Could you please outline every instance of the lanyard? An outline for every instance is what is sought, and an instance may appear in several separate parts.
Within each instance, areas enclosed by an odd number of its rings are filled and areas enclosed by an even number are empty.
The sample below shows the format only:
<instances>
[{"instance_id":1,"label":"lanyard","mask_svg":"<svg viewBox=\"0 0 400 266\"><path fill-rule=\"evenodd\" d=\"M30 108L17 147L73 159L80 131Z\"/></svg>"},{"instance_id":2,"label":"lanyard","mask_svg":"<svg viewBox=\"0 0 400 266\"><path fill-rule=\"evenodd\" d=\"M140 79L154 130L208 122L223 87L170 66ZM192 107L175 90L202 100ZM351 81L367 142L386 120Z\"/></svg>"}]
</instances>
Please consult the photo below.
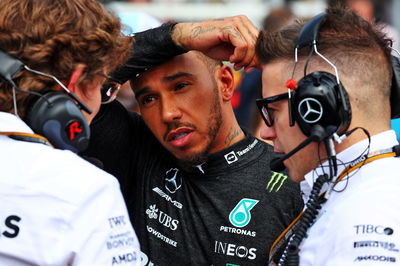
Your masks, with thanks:
<instances>
[{"instance_id":1,"label":"lanyard","mask_svg":"<svg viewBox=\"0 0 400 266\"><path fill-rule=\"evenodd\" d=\"M48 140L48 139L40 135L36 134L27 133L19 132L0 132L1 135L7 136L13 139L23 141L37 143L46 144L44 145L52 146Z\"/></svg>"},{"instance_id":2,"label":"lanyard","mask_svg":"<svg viewBox=\"0 0 400 266\"><path fill-rule=\"evenodd\" d=\"M392 157L396 157L400 155L395 151L395 147L388 149L386 149L371 153L366 156L362 156L359 160L348 165L340 174L334 183L335 186L339 182L346 176L355 170L360 168L362 166L376 160L384 158ZM280 235L274 242L270 248L269 257L269 265L275 265L272 260L276 253L278 249L280 249L290 238L296 230L300 224L300 218L304 215L305 211L304 209ZM324 193L318 198L322 199L324 197L325 193Z\"/></svg>"}]
</instances>

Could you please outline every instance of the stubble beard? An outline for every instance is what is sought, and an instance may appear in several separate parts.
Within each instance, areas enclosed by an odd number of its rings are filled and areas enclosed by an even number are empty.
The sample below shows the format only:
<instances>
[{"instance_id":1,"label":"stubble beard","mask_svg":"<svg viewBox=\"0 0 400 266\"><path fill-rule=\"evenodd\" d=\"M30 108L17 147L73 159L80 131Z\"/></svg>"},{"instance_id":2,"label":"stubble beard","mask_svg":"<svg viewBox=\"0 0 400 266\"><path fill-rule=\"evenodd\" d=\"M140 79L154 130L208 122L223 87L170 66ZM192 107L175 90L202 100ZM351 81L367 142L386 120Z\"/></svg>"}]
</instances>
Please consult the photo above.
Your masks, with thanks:
<instances>
[{"instance_id":1,"label":"stubble beard","mask_svg":"<svg viewBox=\"0 0 400 266\"><path fill-rule=\"evenodd\" d=\"M210 150L215 146L216 139L221 127L222 123L222 115L221 106L219 102L219 95L217 85L214 88L214 96L213 103L210 109L207 128L209 128L207 136L207 144L205 148L199 152L178 160L181 167L185 169L190 169L207 161L209 154Z\"/></svg>"}]
</instances>

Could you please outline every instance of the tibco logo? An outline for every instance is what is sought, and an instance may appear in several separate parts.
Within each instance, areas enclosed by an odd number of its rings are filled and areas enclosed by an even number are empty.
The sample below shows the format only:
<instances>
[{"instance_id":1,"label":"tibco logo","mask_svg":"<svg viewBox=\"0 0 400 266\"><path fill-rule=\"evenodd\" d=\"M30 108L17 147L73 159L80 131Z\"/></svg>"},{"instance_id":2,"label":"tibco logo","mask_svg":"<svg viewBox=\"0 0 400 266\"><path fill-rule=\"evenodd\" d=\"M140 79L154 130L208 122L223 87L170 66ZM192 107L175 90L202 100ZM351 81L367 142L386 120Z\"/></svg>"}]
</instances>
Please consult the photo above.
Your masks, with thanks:
<instances>
[{"instance_id":1,"label":"tibco logo","mask_svg":"<svg viewBox=\"0 0 400 266\"><path fill-rule=\"evenodd\" d=\"M239 246L234 244L215 241L215 248L214 252L218 254L221 254L229 256L235 256L241 258L246 258L250 260L254 260L256 257L256 253L257 249L255 248L248 248L244 246Z\"/></svg>"},{"instance_id":2,"label":"tibco logo","mask_svg":"<svg viewBox=\"0 0 400 266\"><path fill-rule=\"evenodd\" d=\"M377 226L369 224L367 225L356 225L354 226L356 230L356 234L376 234L383 235L381 234L387 235L391 235L395 232L394 231L393 229L389 227L385 227L380 225Z\"/></svg>"}]
</instances>

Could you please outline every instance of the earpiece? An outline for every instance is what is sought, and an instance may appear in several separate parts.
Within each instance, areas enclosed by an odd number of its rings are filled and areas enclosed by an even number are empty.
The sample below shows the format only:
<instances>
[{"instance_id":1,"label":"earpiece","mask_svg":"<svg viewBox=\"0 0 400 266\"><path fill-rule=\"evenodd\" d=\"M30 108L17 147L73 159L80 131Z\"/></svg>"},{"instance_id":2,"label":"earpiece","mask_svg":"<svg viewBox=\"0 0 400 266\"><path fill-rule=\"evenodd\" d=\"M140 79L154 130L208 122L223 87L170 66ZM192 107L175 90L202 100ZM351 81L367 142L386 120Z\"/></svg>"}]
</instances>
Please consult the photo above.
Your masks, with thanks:
<instances>
[{"instance_id":1,"label":"earpiece","mask_svg":"<svg viewBox=\"0 0 400 266\"><path fill-rule=\"evenodd\" d=\"M12 85L18 91L34 95L39 98L28 109L26 116L25 121L31 128L34 132L43 136L48 139L51 144L57 148L70 150L74 152L79 152L84 150L88 146L90 135L90 129L86 119L82 114L81 109L85 110L86 112L91 113L91 111L77 96L70 91L54 76L38 71L31 69L25 65L18 59L1 50L0 51L0 78ZM43 95L39 93L30 91L22 90L14 83L13 79L15 75L23 69L39 75L43 75L51 78L57 82L64 89L66 93L52 91Z\"/></svg>"},{"instance_id":2,"label":"earpiece","mask_svg":"<svg viewBox=\"0 0 400 266\"><path fill-rule=\"evenodd\" d=\"M348 128L351 121L351 110L350 103L347 92L339 79L338 73L335 65L319 53L317 47L319 29L326 14L323 13L313 18L305 24L300 32L295 51L295 67L297 62L297 51L308 46L311 50L306 63L304 72L306 73L308 62L311 56L315 54L319 56L331 66L332 66L336 74L334 75L327 72L314 72L307 75L297 82L297 88L293 91L291 102L292 106L291 109L292 115L302 131L307 136L311 136L311 128L316 125L320 126L326 131L326 136L330 136L335 133L339 135L343 134Z\"/></svg>"},{"instance_id":3,"label":"earpiece","mask_svg":"<svg viewBox=\"0 0 400 266\"><path fill-rule=\"evenodd\" d=\"M27 113L26 122L32 129L35 132L46 137L55 148L66 149L76 152L82 151L87 148L90 136L90 129L88 123L77 105L72 100L70 97L63 93L53 91L45 94L38 99Z\"/></svg>"}]
</instances>

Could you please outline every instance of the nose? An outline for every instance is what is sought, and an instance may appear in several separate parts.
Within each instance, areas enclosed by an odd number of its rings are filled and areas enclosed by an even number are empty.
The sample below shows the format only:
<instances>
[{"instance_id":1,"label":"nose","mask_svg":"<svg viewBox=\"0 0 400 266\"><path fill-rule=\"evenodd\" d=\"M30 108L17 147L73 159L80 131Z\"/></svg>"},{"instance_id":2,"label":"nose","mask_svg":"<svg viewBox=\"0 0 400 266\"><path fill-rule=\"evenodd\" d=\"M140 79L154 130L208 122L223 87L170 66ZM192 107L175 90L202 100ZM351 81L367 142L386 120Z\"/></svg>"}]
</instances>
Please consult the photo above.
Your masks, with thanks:
<instances>
[{"instance_id":1,"label":"nose","mask_svg":"<svg viewBox=\"0 0 400 266\"><path fill-rule=\"evenodd\" d=\"M260 137L265 140L273 141L276 137L276 133L274 127L274 126L269 127L264 123L263 123L260 130Z\"/></svg>"},{"instance_id":2,"label":"nose","mask_svg":"<svg viewBox=\"0 0 400 266\"><path fill-rule=\"evenodd\" d=\"M163 99L161 111L161 116L164 122L168 123L177 121L177 120L181 119L182 115L182 113L174 100L170 98L166 99Z\"/></svg>"}]
</instances>

